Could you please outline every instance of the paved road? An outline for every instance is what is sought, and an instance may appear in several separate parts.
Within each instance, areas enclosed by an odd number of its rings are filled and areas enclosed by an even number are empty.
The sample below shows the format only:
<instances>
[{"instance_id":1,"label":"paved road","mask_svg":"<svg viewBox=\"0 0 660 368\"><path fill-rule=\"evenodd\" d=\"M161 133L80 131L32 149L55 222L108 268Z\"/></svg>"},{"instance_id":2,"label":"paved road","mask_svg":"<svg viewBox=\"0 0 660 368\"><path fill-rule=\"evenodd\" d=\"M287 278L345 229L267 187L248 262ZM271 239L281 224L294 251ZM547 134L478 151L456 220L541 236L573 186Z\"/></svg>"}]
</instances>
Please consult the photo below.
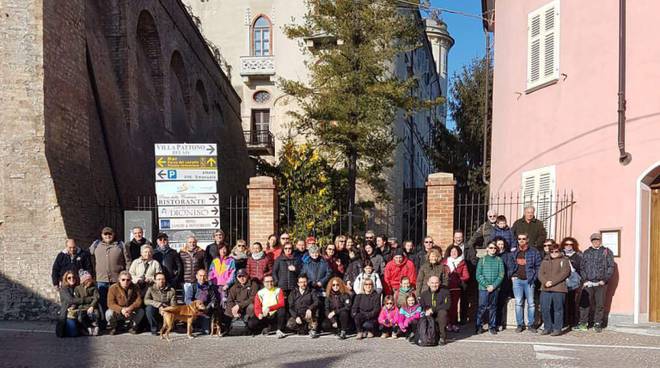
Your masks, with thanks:
<instances>
[{"instance_id":1,"label":"paved road","mask_svg":"<svg viewBox=\"0 0 660 368\"><path fill-rule=\"evenodd\" d=\"M660 367L660 336L644 336L608 331L601 334L575 332L559 337L539 336L528 333L518 334L508 330L496 336L484 335L453 334L448 346L424 348L413 346L402 340L382 340L377 338L360 341L351 338L340 342L332 335L313 340L305 336L290 336L280 341L273 336L239 337L198 337L191 340L179 334L169 343L147 334L56 339L50 328L28 328L34 331L26 331L24 326L0 324L0 367L256 367L280 367L284 368L311 367L470 367L488 364L489 368L510 367Z\"/></svg>"}]
</instances>

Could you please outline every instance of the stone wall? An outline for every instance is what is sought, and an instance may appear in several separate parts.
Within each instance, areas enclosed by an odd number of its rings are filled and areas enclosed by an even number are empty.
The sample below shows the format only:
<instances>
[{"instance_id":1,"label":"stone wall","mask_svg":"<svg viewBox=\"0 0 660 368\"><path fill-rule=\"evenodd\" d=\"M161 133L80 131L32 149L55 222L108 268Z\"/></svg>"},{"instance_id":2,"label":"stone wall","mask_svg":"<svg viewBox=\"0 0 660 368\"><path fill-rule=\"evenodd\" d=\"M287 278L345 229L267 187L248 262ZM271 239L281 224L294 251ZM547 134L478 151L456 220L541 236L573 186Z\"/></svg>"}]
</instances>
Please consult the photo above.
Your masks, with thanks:
<instances>
[{"instance_id":1,"label":"stone wall","mask_svg":"<svg viewBox=\"0 0 660 368\"><path fill-rule=\"evenodd\" d=\"M86 247L106 224L120 226L122 210L135 208L138 196L154 196L153 142L217 142L220 177L218 188L221 195L243 194L254 167L248 157L241 129L240 101L179 0L38 1L34 0L7 0L0 5L0 34L2 54L0 61L0 159L3 163L0 171L0 319L44 319L52 316L52 302L58 298L50 283L50 271L54 257L64 246L65 238L73 238Z\"/></svg>"}]
</instances>

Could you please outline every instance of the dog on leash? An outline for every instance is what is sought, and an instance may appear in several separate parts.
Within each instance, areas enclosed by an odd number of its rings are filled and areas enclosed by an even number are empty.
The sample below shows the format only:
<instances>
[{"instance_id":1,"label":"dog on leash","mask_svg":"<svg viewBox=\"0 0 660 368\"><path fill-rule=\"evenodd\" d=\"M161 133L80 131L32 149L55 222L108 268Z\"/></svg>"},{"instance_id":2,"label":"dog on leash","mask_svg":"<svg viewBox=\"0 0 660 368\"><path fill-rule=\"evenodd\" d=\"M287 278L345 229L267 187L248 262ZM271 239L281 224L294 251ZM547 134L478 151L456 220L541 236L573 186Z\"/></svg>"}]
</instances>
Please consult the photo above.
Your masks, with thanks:
<instances>
[{"instance_id":1,"label":"dog on leash","mask_svg":"<svg viewBox=\"0 0 660 368\"><path fill-rule=\"evenodd\" d=\"M192 338L193 323L196 318L204 313L206 309L202 301L197 300L188 305L177 305L164 308L162 313L163 319L163 327L161 328L160 335L161 339L165 339L170 342L169 335L170 331L173 329L175 321L184 321L187 325L187 334L188 338Z\"/></svg>"}]
</instances>

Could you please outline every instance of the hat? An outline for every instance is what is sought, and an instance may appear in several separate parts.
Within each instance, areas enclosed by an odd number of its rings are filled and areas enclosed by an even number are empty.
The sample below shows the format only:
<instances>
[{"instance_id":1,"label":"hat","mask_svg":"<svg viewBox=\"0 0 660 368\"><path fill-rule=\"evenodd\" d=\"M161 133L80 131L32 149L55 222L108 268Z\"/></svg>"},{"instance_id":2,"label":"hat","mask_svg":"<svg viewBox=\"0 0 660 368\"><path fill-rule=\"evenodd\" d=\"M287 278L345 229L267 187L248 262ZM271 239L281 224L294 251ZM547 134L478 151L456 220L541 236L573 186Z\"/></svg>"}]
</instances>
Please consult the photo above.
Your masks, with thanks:
<instances>
[{"instance_id":1,"label":"hat","mask_svg":"<svg viewBox=\"0 0 660 368\"><path fill-rule=\"evenodd\" d=\"M107 233L111 233L114 234L114 232L112 228L110 227L104 227L101 232L103 234Z\"/></svg>"},{"instance_id":2,"label":"hat","mask_svg":"<svg viewBox=\"0 0 660 368\"><path fill-rule=\"evenodd\" d=\"M595 239L601 240L601 236L600 233L592 233L590 237L590 241L597 240Z\"/></svg>"},{"instance_id":3,"label":"hat","mask_svg":"<svg viewBox=\"0 0 660 368\"><path fill-rule=\"evenodd\" d=\"M168 239L168 235L166 233L160 232L156 237L156 239Z\"/></svg>"},{"instance_id":4,"label":"hat","mask_svg":"<svg viewBox=\"0 0 660 368\"><path fill-rule=\"evenodd\" d=\"M394 251L394 256L402 256L404 255L404 251L403 248L396 248L395 253Z\"/></svg>"},{"instance_id":5,"label":"hat","mask_svg":"<svg viewBox=\"0 0 660 368\"><path fill-rule=\"evenodd\" d=\"M247 273L246 269L239 269L237 272L237 276L246 276L247 274Z\"/></svg>"},{"instance_id":6,"label":"hat","mask_svg":"<svg viewBox=\"0 0 660 368\"><path fill-rule=\"evenodd\" d=\"M91 274L88 272L84 270L81 270L79 273L80 282L83 283L90 279L91 279Z\"/></svg>"},{"instance_id":7,"label":"hat","mask_svg":"<svg viewBox=\"0 0 660 368\"><path fill-rule=\"evenodd\" d=\"M305 241L306 244L315 243L316 243L316 238L313 236L308 236Z\"/></svg>"}]
</instances>

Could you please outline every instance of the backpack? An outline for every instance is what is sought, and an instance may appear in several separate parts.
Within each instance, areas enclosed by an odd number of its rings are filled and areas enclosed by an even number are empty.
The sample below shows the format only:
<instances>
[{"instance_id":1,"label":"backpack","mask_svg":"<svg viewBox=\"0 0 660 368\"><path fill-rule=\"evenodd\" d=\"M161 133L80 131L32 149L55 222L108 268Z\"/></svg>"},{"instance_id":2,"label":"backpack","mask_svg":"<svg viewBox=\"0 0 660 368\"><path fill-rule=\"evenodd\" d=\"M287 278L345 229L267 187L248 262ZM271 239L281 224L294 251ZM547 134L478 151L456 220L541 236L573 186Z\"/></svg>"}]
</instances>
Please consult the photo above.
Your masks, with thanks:
<instances>
[{"instance_id":1,"label":"backpack","mask_svg":"<svg viewBox=\"0 0 660 368\"><path fill-rule=\"evenodd\" d=\"M566 285L569 290L574 290L580 287L581 283L581 278L579 274L575 269L569 259L569 264L571 268L571 272L569 276L566 280Z\"/></svg>"},{"instance_id":2,"label":"backpack","mask_svg":"<svg viewBox=\"0 0 660 368\"><path fill-rule=\"evenodd\" d=\"M438 344L439 336L436 325L434 319L430 316L427 316L420 318L417 327L417 345L422 346L435 346Z\"/></svg>"}]
</instances>

